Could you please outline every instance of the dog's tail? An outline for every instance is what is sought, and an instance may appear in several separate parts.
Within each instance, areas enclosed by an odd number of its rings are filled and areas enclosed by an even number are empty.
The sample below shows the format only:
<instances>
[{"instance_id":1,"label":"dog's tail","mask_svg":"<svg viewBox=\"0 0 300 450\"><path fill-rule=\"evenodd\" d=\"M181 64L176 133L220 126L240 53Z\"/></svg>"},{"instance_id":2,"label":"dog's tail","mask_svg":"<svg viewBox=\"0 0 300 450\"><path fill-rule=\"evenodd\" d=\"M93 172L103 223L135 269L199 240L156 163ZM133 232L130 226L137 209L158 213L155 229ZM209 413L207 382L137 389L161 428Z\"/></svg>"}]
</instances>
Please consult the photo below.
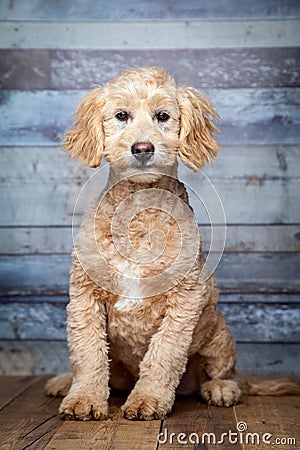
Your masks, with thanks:
<instances>
[{"instance_id":1,"label":"dog's tail","mask_svg":"<svg viewBox=\"0 0 300 450\"><path fill-rule=\"evenodd\" d=\"M264 379L257 377L245 376L237 379L237 381L241 390L243 394L247 395L260 396L273 396L296 395L300 395L300 383L290 378L285 377L281 378L272 378L264 377Z\"/></svg>"}]
</instances>

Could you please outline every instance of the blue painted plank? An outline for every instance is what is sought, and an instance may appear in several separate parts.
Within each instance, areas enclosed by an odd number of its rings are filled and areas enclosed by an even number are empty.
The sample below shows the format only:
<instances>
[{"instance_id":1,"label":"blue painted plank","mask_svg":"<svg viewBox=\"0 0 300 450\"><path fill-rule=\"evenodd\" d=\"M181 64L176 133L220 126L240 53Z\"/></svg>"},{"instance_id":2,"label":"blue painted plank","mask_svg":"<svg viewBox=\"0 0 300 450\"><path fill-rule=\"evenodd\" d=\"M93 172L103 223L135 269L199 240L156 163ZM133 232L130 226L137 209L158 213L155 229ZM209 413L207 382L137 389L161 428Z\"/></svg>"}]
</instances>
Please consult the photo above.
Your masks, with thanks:
<instances>
[{"instance_id":1,"label":"blue painted plank","mask_svg":"<svg viewBox=\"0 0 300 450\"><path fill-rule=\"evenodd\" d=\"M60 20L77 21L122 20L145 20L149 19L168 20L198 19L247 18L263 18L300 17L300 8L298 0L287 0L283 1L269 0L252 1L244 0L220 0L208 1L190 0L186 2L175 0L154 0L150 2L146 0L128 0L124 1L120 0L101 1L87 0L65 0L61 2L46 2L42 0L32 0L28 3L21 0L0 0L1 19L18 20Z\"/></svg>"}]
</instances>

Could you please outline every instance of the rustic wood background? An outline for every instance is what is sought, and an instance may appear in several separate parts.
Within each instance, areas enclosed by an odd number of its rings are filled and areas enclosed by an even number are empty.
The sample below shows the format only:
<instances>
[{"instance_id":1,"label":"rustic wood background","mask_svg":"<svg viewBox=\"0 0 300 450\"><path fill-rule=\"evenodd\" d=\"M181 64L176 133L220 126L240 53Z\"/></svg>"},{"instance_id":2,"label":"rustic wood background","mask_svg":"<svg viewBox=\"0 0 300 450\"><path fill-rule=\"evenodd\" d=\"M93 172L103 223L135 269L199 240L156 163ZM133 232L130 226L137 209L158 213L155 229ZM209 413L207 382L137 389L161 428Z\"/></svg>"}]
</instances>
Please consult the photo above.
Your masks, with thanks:
<instances>
[{"instance_id":1,"label":"rustic wood background","mask_svg":"<svg viewBox=\"0 0 300 450\"><path fill-rule=\"evenodd\" d=\"M300 140L299 127L300 2L296 0L266 0L162 1L113 0L109 1L75 0L48 2L40 0L0 0L0 160L1 174L0 225L1 229L0 270L1 283L0 314L0 374L27 374L57 372L68 368L65 322L70 256L72 245L71 221L74 204L82 185L94 171L69 160L60 150L60 136L70 124L74 106L95 83L103 83L127 67L146 65L161 65L171 72L179 84L191 85L204 91L214 102L221 117L222 149L214 168L204 169L218 191L224 205L228 225L226 250L215 275L221 292L220 307L225 313L238 343L240 370L247 372L299 375L300 216L299 197ZM196 199L194 205L206 246L210 239L208 221ZM182 179L197 188L197 177L183 168Z\"/></svg>"}]
</instances>

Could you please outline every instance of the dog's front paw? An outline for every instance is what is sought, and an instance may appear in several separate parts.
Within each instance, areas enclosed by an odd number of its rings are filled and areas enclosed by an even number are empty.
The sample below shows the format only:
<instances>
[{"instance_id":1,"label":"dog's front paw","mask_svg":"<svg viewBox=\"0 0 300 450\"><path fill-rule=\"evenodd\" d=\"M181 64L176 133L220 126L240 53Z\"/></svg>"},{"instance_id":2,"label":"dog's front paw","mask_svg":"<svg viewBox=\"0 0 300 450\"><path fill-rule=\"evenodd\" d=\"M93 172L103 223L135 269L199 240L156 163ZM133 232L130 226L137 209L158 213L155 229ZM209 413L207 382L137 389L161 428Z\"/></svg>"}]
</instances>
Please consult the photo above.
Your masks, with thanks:
<instances>
[{"instance_id":1,"label":"dog's front paw","mask_svg":"<svg viewBox=\"0 0 300 450\"><path fill-rule=\"evenodd\" d=\"M68 394L63 400L59 408L59 412L65 419L70 420L101 420L106 418L108 413L108 404L106 400L100 399L102 397L94 393L81 392L77 392Z\"/></svg>"},{"instance_id":2,"label":"dog's front paw","mask_svg":"<svg viewBox=\"0 0 300 450\"><path fill-rule=\"evenodd\" d=\"M124 417L131 420L152 420L157 419L161 420L165 418L167 414L171 411L172 405L167 402L164 403L161 399L156 398L148 394L138 393L129 396L126 402L122 407L122 412Z\"/></svg>"},{"instance_id":3,"label":"dog's front paw","mask_svg":"<svg viewBox=\"0 0 300 450\"><path fill-rule=\"evenodd\" d=\"M241 392L236 382L232 380L224 379L215 379L204 383L201 388L201 395L206 402L213 405L218 406L224 406L228 407L234 405L238 403L241 395Z\"/></svg>"}]
</instances>

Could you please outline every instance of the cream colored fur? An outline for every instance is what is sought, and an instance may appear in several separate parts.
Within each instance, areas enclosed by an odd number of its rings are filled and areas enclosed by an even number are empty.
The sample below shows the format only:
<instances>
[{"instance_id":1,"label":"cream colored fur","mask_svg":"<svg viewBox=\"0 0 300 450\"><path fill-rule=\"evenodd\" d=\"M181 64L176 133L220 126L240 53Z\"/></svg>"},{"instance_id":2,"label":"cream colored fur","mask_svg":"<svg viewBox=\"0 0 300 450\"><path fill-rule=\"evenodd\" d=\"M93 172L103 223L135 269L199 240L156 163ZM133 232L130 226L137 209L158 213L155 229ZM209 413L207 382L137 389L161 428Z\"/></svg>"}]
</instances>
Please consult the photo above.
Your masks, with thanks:
<instances>
[{"instance_id":1,"label":"cream colored fur","mask_svg":"<svg viewBox=\"0 0 300 450\"><path fill-rule=\"evenodd\" d=\"M124 416L130 419L162 419L171 411L176 392L187 393L200 392L208 403L229 406L239 402L240 390L236 382L231 380L236 360L235 344L224 318L217 308L218 292L212 275L204 283L199 281L205 261L201 251L201 240L195 240L195 231L186 211L191 211L185 186L177 179L177 157L195 171L217 156L218 144L213 138L217 130L213 122L217 117L212 105L202 93L192 88L176 87L173 79L162 69L153 67L131 70L89 93L78 106L74 126L66 135L65 150L88 166L99 166L103 155L110 164L110 172L106 189L84 220L76 240L70 279L70 302L68 306L68 339L73 375L61 374L48 382L47 393L51 395L66 395L60 406L60 412L65 418L86 420L106 418L108 410L109 386L132 390L122 409ZM147 208L138 212L126 228L131 244L127 254L136 258L128 259L117 250L112 235L112 219L117 216L117 208L124 199L132 198L131 207L141 206L149 188L162 193L160 208ZM145 279L161 275L172 266L180 253L181 257L171 288L165 289L162 282L157 294L157 283L144 284ZM131 152L133 143L153 143L155 153L143 167ZM144 253L157 255L153 260L139 260L137 255ZM156 243L165 242L164 252L156 254ZM122 216L116 226L117 234L123 235ZM183 223L186 246L182 245L180 223L181 218ZM158 234L151 244L149 235L159 229L164 237ZM168 120L158 120L158 112L168 113ZM119 274L126 271L133 278L127 282ZM117 115L125 111L128 115L127 120L120 120ZM185 276L179 276L189 264L191 268ZM173 210L174 221L166 211L165 207ZM194 262L189 260L194 252L197 256ZM173 196L179 200L173 203Z\"/></svg>"}]
</instances>

